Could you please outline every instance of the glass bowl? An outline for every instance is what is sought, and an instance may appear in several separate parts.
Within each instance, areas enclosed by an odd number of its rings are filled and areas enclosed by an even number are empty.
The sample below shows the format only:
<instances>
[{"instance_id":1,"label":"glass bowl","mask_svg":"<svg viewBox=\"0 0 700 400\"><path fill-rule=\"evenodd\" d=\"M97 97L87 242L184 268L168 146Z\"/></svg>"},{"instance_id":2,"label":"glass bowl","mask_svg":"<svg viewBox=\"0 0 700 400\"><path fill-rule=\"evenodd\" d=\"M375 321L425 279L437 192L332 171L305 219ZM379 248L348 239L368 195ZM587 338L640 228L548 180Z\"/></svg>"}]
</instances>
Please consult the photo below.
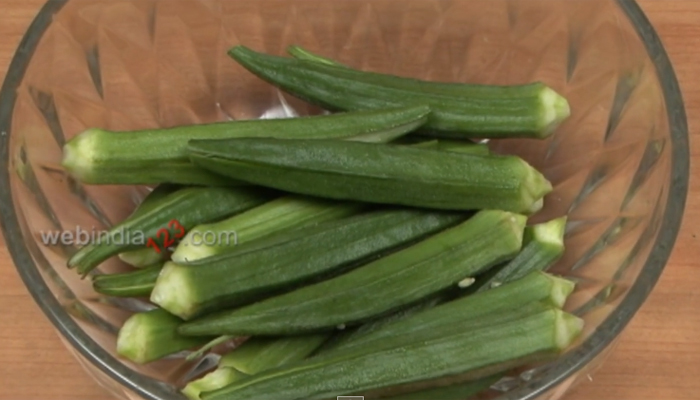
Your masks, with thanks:
<instances>
[{"instance_id":1,"label":"glass bowl","mask_svg":"<svg viewBox=\"0 0 700 400\"><path fill-rule=\"evenodd\" d=\"M181 354L141 367L115 358L115 333L126 317L149 304L99 296L64 263L75 247L45 244L41 233L89 227L101 230L126 216L147 192L143 187L83 186L65 174L60 165L62 143L88 127L127 130L234 119L272 118L319 113L323 111L271 88L228 58L225 51L237 43L280 55L293 43L359 68L434 80L502 84L542 80L569 99L573 114L550 139L490 141L495 151L520 155L544 172L556 187L532 222L567 214L566 253L552 271L578 280L578 288L567 307L587 321L586 332L575 348L553 363L514 373L493 387L490 394L501 399L559 400L571 386L594 371L652 289L664 267L676 237L684 208L688 178L687 126L681 94L670 63L658 37L636 3L625 0L557 1L549 0L508 1L494 0L240 0L72 0L48 2L31 26L13 60L0 95L0 210L6 241L23 280L68 347L96 380L120 398L181 399L177 388L187 378L215 364L215 354L189 364ZM124 268L117 260L103 264L103 272Z\"/></svg>"}]
</instances>

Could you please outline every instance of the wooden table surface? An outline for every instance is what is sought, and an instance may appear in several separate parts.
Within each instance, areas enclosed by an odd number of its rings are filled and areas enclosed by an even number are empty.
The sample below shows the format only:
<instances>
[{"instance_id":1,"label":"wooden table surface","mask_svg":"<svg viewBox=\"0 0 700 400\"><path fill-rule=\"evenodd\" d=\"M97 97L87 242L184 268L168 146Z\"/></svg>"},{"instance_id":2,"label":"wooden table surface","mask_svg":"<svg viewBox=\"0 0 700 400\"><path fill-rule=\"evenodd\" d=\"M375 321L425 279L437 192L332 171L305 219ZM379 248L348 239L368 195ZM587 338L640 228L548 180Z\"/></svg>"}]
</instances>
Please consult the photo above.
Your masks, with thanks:
<instances>
[{"instance_id":1,"label":"wooden table surface","mask_svg":"<svg viewBox=\"0 0 700 400\"><path fill-rule=\"evenodd\" d=\"M700 180L691 178L690 192L683 226L670 262L656 289L625 332L617 349L599 373L576 389L566 400L695 400L700 398L700 289L700 253L696 236L700 231L696 225L700 220ZM34 303L17 275L9 255L0 237L0 400L107 400L111 397L93 382L65 349L50 324ZM675 66L685 98L691 135L691 155L695 162L700 155L700 142L695 137L700 117L700 0L642 0L641 4L661 36ZM0 78L4 75L18 42L44 0L0 0ZM693 162L691 176L700 177L698 163Z\"/></svg>"}]
</instances>

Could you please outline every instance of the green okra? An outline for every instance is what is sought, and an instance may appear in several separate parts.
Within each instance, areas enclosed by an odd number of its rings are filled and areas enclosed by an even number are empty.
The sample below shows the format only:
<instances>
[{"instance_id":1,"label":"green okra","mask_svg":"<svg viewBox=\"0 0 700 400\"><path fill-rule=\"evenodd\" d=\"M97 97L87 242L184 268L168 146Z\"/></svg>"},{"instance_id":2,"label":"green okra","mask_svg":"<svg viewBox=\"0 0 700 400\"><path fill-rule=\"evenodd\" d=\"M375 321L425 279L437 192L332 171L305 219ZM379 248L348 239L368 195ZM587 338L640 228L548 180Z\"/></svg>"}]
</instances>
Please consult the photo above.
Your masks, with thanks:
<instances>
[{"instance_id":1,"label":"green okra","mask_svg":"<svg viewBox=\"0 0 700 400\"><path fill-rule=\"evenodd\" d=\"M239 251L238 247L246 243L277 232L304 227L312 224L341 219L357 213L365 206L359 203L330 201L303 196L290 195L284 196L227 219L197 226L190 230L177 247L171 257L172 261L183 264L195 262L199 260L230 252ZM228 239L233 234L233 239L209 242L203 240L208 233L220 238L223 233Z\"/></svg>"},{"instance_id":2,"label":"green okra","mask_svg":"<svg viewBox=\"0 0 700 400\"><path fill-rule=\"evenodd\" d=\"M424 123L430 110L425 105L405 107L392 107L388 109L280 119L244 120L124 132L115 132L94 128L88 129L67 142L63 149L62 165L75 179L88 184L157 184L166 182L195 185L232 185L236 183L192 165L188 159L186 149L188 141L192 139L219 139L239 137L320 138L332 139L345 138L379 143L389 141L412 131Z\"/></svg>"},{"instance_id":3,"label":"green okra","mask_svg":"<svg viewBox=\"0 0 700 400\"><path fill-rule=\"evenodd\" d=\"M187 383L187 384L181 391L189 400L202 400L201 395L206 392L211 392L245 379L249 376L231 368L226 368L220 367L200 378Z\"/></svg>"},{"instance_id":4,"label":"green okra","mask_svg":"<svg viewBox=\"0 0 700 400\"><path fill-rule=\"evenodd\" d=\"M328 140L285 140L260 138L252 139L239 139L203 141L191 141L189 145L190 158L197 165L233 179L245 180L250 183L295 193L332 199L453 210L498 209L521 213L531 213L539 210L543 204L543 197L552 190L552 185L542 174L519 157L494 155L481 156L407 146L384 146L355 142Z\"/></svg>"},{"instance_id":5,"label":"green okra","mask_svg":"<svg viewBox=\"0 0 700 400\"><path fill-rule=\"evenodd\" d=\"M151 266L166 258L164 252L159 253L149 249L139 249L121 253L117 256L124 262L136 268L142 268ZM158 206L159 202L165 198L170 194L182 188L182 186L170 184L161 184L156 187L146 196L129 217L134 218L146 212L152 208Z\"/></svg>"},{"instance_id":6,"label":"green okra","mask_svg":"<svg viewBox=\"0 0 700 400\"><path fill-rule=\"evenodd\" d=\"M333 346L324 346L312 359L317 361L326 358L368 349L375 351L414 343L481 327L490 326L525 316L541 313L553 307L561 308L574 288L573 282L544 273L534 271L518 281L506 284L491 291L447 302L434 308L420 307L405 313L397 318L390 317L378 323L373 323L361 326L354 335L340 335L342 339ZM483 390L499 379L499 374L476 381L424 389L386 397L391 400L436 399L464 399L469 394Z\"/></svg>"},{"instance_id":7,"label":"green okra","mask_svg":"<svg viewBox=\"0 0 700 400\"><path fill-rule=\"evenodd\" d=\"M518 308L521 312L529 305L537 311L542 311L538 307L552 307L561 308L575 287L574 282L534 270L523 278L485 292L467 296L443 303L434 307L398 320L387 323L377 329L359 333L338 344L324 354L348 351L364 348L380 348L400 344L401 336L413 340L421 340L425 335L430 336L437 332L441 334L460 330L486 322L490 324L489 315L499 317L503 312ZM455 322L455 315L459 315L459 320Z\"/></svg>"},{"instance_id":8,"label":"green okra","mask_svg":"<svg viewBox=\"0 0 700 400\"><path fill-rule=\"evenodd\" d=\"M437 333L429 340L411 341L405 340L408 344L385 349L365 348L357 351L338 353L335 357L311 358L274 370L268 371L203 395L203 400L231 400L236 399L259 400L320 400L346 395L376 393L387 388L408 390L419 390L436 385L441 381L462 381L482 378L531 362L556 356L569 347L582 330L583 320L554 308L533 314L528 314L491 325L464 330L448 335Z\"/></svg>"},{"instance_id":9,"label":"green okra","mask_svg":"<svg viewBox=\"0 0 700 400\"><path fill-rule=\"evenodd\" d=\"M236 244L242 244L251 240L255 240L272 233L292 228L300 228L307 225L340 219L356 214L366 207L359 203L331 201L303 196L290 195L272 201L243 213L224 220L209 224L204 224L191 229L172 254L171 259L177 263L188 263L201 259L236 250ZM490 153L487 145L475 144L470 142L443 140L430 140L417 143L409 143L413 146L478 155L486 155ZM205 243L199 240L196 246L192 242L195 237L200 239L209 232L217 237L223 233L234 232L236 241L233 245L223 241L211 243Z\"/></svg>"},{"instance_id":10,"label":"green okra","mask_svg":"<svg viewBox=\"0 0 700 400\"><path fill-rule=\"evenodd\" d=\"M120 297L149 297L162 268L162 262L149 267L129 272L116 274L106 274L93 277L93 287L96 292L109 296Z\"/></svg>"},{"instance_id":11,"label":"green okra","mask_svg":"<svg viewBox=\"0 0 700 400\"><path fill-rule=\"evenodd\" d=\"M340 347L346 346L346 343L354 341L368 335L389 325L417 314L450 300L454 297L452 291L447 291L436 295L408 308L400 310L391 314L369 321L356 327L348 328L342 331L336 333L318 350L318 354L324 354Z\"/></svg>"},{"instance_id":12,"label":"green okra","mask_svg":"<svg viewBox=\"0 0 700 400\"><path fill-rule=\"evenodd\" d=\"M339 219L360 209L360 204L331 204L313 200L287 196L266 203L230 218L216 223L199 225L188 232L192 233L197 229L203 237L208 231L215 235L217 242L208 247L203 243L196 246L179 245L170 258L180 264L197 264L205 260L212 261L227 254L210 252L211 249L239 254L254 251L275 245L290 238L287 231L297 229L327 220ZM162 269L163 261L159 267L152 269L147 273L140 274L136 272L127 273L112 277L108 275L100 279L100 285L96 289L115 294L118 292L126 294L131 290L137 290L138 295L149 296ZM227 241L231 241L231 246L225 246ZM146 249L155 253L150 247Z\"/></svg>"},{"instance_id":13,"label":"green okra","mask_svg":"<svg viewBox=\"0 0 700 400\"><path fill-rule=\"evenodd\" d=\"M233 368L248 375L255 375L265 371L305 359L328 339L328 334L290 336L275 338L252 338L243 343L240 347L222 357L219 366Z\"/></svg>"},{"instance_id":14,"label":"green okra","mask_svg":"<svg viewBox=\"0 0 700 400\"><path fill-rule=\"evenodd\" d=\"M186 320L222 309L228 309L252 303L314 282L347 271L396 247L410 243L455 225L469 217L459 213L432 212L412 209L390 209L371 212L302 229L293 230L280 234L286 236L279 244L263 248L258 251L247 251L244 244L239 252L206 258L192 264L179 265L173 262L167 262L158 279L151 295L151 302Z\"/></svg>"},{"instance_id":15,"label":"green okra","mask_svg":"<svg viewBox=\"0 0 700 400\"><path fill-rule=\"evenodd\" d=\"M399 90L415 91L420 93L469 101L475 101L484 97L494 100L506 100L525 101L541 91L544 86L540 81L527 84L509 85L492 85L425 80L378 73L371 73L363 72L361 80ZM291 45L288 49L289 55L299 60L323 65L325 67L333 66L353 69L346 65L340 64L336 61L312 52L297 45ZM510 103L511 107L518 103Z\"/></svg>"},{"instance_id":16,"label":"green okra","mask_svg":"<svg viewBox=\"0 0 700 400\"><path fill-rule=\"evenodd\" d=\"M201 337L195 338L183 336L177 333L177 328L183 321L161 309L155 309L150 311L137 313L131 316L120 329L117 339L117 354L138 364L145 364L179 352L193 348L206 343L211 338Z\"/></svg>"},{"instance_id":17,"label":"green okra","mask_svg":"<svg viewBox=\"0 0 700 400\"><path fill-rule=\"evenodd\" d=\"M515 256L521 248L526 216L498 210L485 210L477 213L465 222L436 234L406 248L364 265L342 275L240 308L206 316L189 321L179 328L180 333L187 335L274 335L297 334L335 329L335 327L356 325L370 319L393 312L455 285L466 277L474 275Z\"/></svg>"},{"instance_id":18,"label":"green okra","mask_svg":"<svg viewBox=\"0 0 700 400\"><path fill-rule=\"evenodd\" d=\"M552 134L557 126L570 115L570 108L566 99L542 82L510 86L483 85L443 82L432 82L359 70L306 59L282 57L257 52L240 45L229 50L229 55L241 65L260 78L297 97L330 110L362 110L404 105L425 104L432 109L423 130L456 137L489 138L523 137L528 138L545 138Z\"/></svg>"},{"instance_id":19,"label":"green okra","mask_svg":"<svg viewBox=\"0 0 700 400\"><path fill-rule=\"evenodd\" d=\"M477 283L472 290L476 292L482 292L512 281L519 279L533 271L545 271L563 255L565 249L564 244L564 237L567 218L561 217L539 224L525 227L524 244L522 251L512 260L502 266L492 269L479 278Z\"/></svg>"},{"instance_id":20,"label":"green okra","mask_svg":"<svg viewBox=\"0 0 700 400\"><path fill-rule=\"evenodd\" d=\"M199 379L187 384L183 391L186 396L192 400L201 400L201 393L217 390L253 375L305 359L327 340L328 335L302 335L297 336L274 338L251 338L238 347L223 356L220 360L217 369Z\"/></svg>"},{"instance_id":21,"label":"green okra","mask_svg":"<svg viewBox=\"0 0 700 400\"><path fill-rule=\"evenodd\" d=\"M217 187L188 187L171 193L159 201L157 205L134 217L128 218L110 229L106 237L98 243L92 243L83 247L68 260L68 266L75 269L84 276L106 259L122 252L147 247L149 238L158 248L153 252L162 251L168 245L167 241L174 243L176 238L182 237L187 230L199 224L217 220L249 209L270 200L273 194L268 191L250 187L231 188ZM158 233L164 230L169 232Z\"/></svg>"}]
</instances>

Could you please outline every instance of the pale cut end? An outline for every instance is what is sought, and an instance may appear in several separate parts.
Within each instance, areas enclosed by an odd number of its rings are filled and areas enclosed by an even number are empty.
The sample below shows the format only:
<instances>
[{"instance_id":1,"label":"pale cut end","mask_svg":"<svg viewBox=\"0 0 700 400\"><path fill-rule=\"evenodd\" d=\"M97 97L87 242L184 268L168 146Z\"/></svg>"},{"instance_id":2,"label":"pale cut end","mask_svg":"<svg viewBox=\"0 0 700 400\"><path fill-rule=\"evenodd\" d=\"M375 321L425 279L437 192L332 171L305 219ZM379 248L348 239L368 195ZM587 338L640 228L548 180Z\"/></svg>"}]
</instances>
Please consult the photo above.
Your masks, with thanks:
<instances>
[{"instance_id":1,"label":"pale cut end","mask_svg":"<svg viewBox=\"0 0 700 400\"><path fill-rule=\"evenodd\" d=\"M189 283L185 268L173 262L166 262L157 280L150 297L150 301L174 315L186 320L193 314L193 300L194 296L191 285Z\"/></svg>"},{"instance_id":2,"label":"pale cut end","mask_svg":"<svg viewBox=\"0 0 700 400\"><path fill-rule=\"evenodd\" d=\"M189 232L188 232L178 245L171 256L171 260L176 263L185 264L212 256L217 254L216 248L203 243L203 233L200 227L195 227ZM194 239L196 235L198 238Z\"/></svg>"},{"instance_id":3,"label":"pale cut end","mask_svg":"<svg viewBox=\"0 0 700 400\"><path fill-rule=\"evenodd\" d=\"M103 132L98 129L89 129L84 131L67 142L63 148L63 155L61 164L66 171L72 176L81 182L90 183L94 183L95 163L95 157L98 152L100 138L99 137Z\"/></svg>"},{"instance_id":4,"label":"pale cut end","mask_svg":"<svg viewBox=\"0 0 700 400\"><path fill-rule=\"evenodd\" d=\"M528 214L534 214L540 211L544 206L544 200L545 199L541 198L534 202L528 211Z\"/></svg>"},{"instance_id":5,"label":"pale cut end","mask_svg":"<svg viewBox=\"0 0 700 400\"><path fill-rule=\"evenodd\" d=\"M562 96L549 87L544 87L539 96L541 106L540 123L539 121L540 133L540 138L545 138L552 134L560 124L570 116L571 112L570 106L566 98Z\"/></svg>"},{"instance_id":6,"label":"pale cut end","mask_svg":"<svg viewBox=\"0 0 700 400\"><path fill-rule=\"evenodd\" d=\"M584 325L584 321L580 318L560 310L555 310L556 314L555 329L555 340L557 349L560 351L567 349L582 332Z\"/></svg>"},{"instance_id":7,"label":"pale cut end","mask_svg":"<svg viewBox=\"0 0 700 400\"><path fill-rule=\"evenodd\" d=\"M572 281L567 279L555 276L550 274L546 274L552 282L549 299L552 305L561 309L565 304L568 298L573 292L575 289L576 284Z\"/></svg>"},{"instance_id":8,"label":"pale cut end","mask_svg":"<svg viewBox=\"0 0 700 400\"><path fill-rule=\"evenodd\" d=\"M202 393L220 389L246 377L247 376L231 368L218 368L201 378L189 383L183 388L182 393L191 400L202 400L201 395Z\"/></svg>"},{"instance_id":9,"label":"pale cut end","mask_svg":"<svg viewBox=\"0 0 700 400\"><path fill-rule=\"evenodd\" d=\"M527 216L520 214L510 213L509 220L513 228L514 236L522 248L525 228L527 221Z\"/></svg>"},{"instance_id":10,"label":"pale cut end","mask_svg":"<svg viewBox=\"0 0 700 400\"><path fill-rule=\"evenodd\" d=\"M552 191L553 187L550 181L539 171L524 160L522 159L518 159L522 163L522 167L524 172L520 189L523 203L523 212L530 214L532 214L540 210L544 204L544 197Z\"/></svg>"},{"instance_id":11,"label":"pale cut end","mask_svg":"<svg viewBox=\"0 0 700 400\"><path fill-rule=\"evenodd\" d=\"M142 321L145 317L144 314L138 313L133 315L125 321L118 333L116 349L119 355L137 364L144 364L150 361L148 357L146 338L148 334L147 329L143 328Z\"/></svg>"},{"instance_id":12,"label":"pale cut end","mask_svg":"<svg viewBox=\"0 0 700 400\"><path fill-rule=\"evenodd\" d=\"M532 231L534 239L539 242L556 246L564 246L564 237L567 220L566 216L557 218L534 226Z\"/></svg>"}]
</instances>

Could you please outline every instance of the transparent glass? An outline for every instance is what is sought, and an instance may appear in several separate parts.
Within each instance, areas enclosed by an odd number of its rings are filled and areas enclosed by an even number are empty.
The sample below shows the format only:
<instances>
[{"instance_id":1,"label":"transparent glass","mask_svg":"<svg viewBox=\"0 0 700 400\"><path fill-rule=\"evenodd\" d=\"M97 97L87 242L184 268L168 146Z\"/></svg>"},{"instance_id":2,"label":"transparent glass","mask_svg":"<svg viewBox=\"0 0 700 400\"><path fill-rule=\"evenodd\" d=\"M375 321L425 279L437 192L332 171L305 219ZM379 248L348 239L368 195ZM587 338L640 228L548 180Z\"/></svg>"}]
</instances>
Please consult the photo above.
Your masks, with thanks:
<instances>
[{"instance_id":1,"label":"transparent glass","mask_svg":"<svg viewBox=\"0 0 700 400\"><path fill-rule=\"evenodd\" d=\"M501 84L544 81L569 99L573 115L547 140L490 141L494 151L518 154L543 171L556 187L533 222L567 214L566 254L553 270L580 282L568 308L586 319L586 333L575 348L554 363L516 372L493 387L489 395L503 399L557 400L574 384L593 372L653 287L664 266L675 239L684 207L688 177L687 131L683 105L673 71L657 36L635 3L623 0L560 1L442 0L162 0L75 0L48 2L31 27L17 53L0 96L0 210L5 236L20 274L40 306L59 331L66 344L95 379L120 398L180 399L177 389L188 377L214 365L214 355L196 363L185 362L182 354L145 366L136 366L115 357L115 331L131 313L149 306L143 302L102 297L93 292L90 285L64 266L73 246L45 246L39 233L90 227L102 230L127 215L146 193L142 187L81 186L60 168L61 144L88 127L124 130L238 119L269 118L320 113L319 109L276 90L244 70L226 55L227 48L240 43L258 50L282 54L288 44L297 44L358 68L432 80ZM117 271L124 267L116 260L102 265L102 271Z\"/></svg>"}]
</instances>

